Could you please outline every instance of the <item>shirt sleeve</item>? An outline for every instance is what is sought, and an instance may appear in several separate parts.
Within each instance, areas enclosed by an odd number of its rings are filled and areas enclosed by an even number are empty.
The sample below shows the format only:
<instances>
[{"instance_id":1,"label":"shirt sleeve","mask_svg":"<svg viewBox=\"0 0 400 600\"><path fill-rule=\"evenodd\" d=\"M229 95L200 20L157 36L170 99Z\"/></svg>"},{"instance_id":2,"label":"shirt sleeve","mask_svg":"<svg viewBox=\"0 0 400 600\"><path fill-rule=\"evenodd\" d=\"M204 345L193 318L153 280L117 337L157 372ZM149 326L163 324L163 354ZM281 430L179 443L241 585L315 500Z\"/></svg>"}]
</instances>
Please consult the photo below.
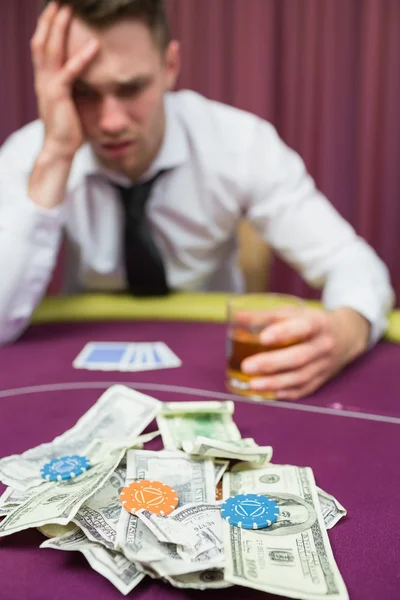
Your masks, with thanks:
<instances>
[{"instance_id":1,"label":"shirt sleeve","mask_svg":"<svg viewBox=\"0 0 400 600\"><path fill-rule=\"evenodd\" d=\"M16 339L28 325L34 310L42 298L46 290L55 266L62 235L63 221L61 208L50 210L40 208L27 196L28 179L34 163L27 154L27 140L21 131L8 140L0 151L0 327L0 346Z\"/></svg>"},{"instance_id":2,"label":"shirt sleeve","mask_svg":"<svg viewBox=\"0 0 400 600\"><path fill-rule=\"evenodd\" d=\"M312 287L323 288L322 300L326 309L333 310L343 307L353 308L371 323L370 345L374 344L383 334L387 326L387 313L393 307L394 295L387 268L374 251L340 215L326 198L318 191L301 158L280 139L272 125L260 120L249 152L250 162L246 187L248 191L245 209L248 217L275 251L301 275Z\"/></svg>"}]
</instances>

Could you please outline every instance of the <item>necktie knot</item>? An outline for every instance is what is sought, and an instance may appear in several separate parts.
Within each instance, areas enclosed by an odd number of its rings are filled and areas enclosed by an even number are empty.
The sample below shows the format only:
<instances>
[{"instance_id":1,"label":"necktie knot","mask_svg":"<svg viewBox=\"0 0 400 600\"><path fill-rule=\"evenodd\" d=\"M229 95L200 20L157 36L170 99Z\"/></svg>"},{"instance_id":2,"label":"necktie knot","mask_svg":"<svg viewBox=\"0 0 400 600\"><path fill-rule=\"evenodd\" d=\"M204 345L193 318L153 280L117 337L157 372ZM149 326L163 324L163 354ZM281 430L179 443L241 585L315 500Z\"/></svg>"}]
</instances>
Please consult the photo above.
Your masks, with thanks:
<instances>
[{"instance_id":1,"label":"necktie knot","mask_svg":"<svg viewBox=\"0 0 400 600\"><path fill-rule=\"evenodd\" d=\"M144 182L135 184L128 187L117 185L124 208L131 217L141 218L146 208L146 203L150 196L153 185L162 173L162 170L150 179Z\"/></svg>"}]
</instances>

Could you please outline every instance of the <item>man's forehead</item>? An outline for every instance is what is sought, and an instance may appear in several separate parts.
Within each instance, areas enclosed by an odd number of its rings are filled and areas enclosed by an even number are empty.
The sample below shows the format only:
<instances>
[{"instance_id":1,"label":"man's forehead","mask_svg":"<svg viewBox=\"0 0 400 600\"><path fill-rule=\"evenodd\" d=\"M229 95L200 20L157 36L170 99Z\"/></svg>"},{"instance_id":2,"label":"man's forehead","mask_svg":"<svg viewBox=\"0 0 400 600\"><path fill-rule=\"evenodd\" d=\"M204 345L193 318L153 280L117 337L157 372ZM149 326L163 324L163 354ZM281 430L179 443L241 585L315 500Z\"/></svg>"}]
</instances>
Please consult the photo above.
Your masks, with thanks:
<instances>
[{"instance_id":1,"label":"man's forehead","mask_svg":"<svg viewBox=\"0 0 400 600\"><path fill-rule=\"evenodd\" d=\"M67 52L67 58L69 58L76 54L84 45L87 42L94 37L96 37L96 39L100 39L99 34L92 30L85 24L75 18L72 22L68 33L66 50Z\"/></svg>"},{"instance_id":2,"label":"man's forehead","mask_svg":"<svg viewBox=\"0 0 400 600\"><path fill-rule=\"evenodd\" d=\"M78 53L89 40L96 38L101 46L98 53L87 70L91 72L105 69L119 72L120 76L124 77L124 72L129 71L127 78L131 77L136 69L149 68L159 57L159 51L156 46L149 30L144 24L138 21L120 21L106 28L95 29L75 18L72 22L69 30L66 48L67 60Z\"/></svg>"}]
</instances>

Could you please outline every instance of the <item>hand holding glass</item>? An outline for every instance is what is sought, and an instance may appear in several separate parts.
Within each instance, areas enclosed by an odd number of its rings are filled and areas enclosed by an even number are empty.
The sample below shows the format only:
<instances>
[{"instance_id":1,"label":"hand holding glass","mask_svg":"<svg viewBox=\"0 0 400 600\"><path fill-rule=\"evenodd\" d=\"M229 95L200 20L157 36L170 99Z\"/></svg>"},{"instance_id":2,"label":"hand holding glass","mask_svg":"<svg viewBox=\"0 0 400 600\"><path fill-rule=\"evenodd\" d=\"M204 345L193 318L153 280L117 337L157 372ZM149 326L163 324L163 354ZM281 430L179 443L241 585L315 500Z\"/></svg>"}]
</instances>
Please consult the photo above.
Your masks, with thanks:
<instances>
[{"instance_id":1,"label":"hand holding glass","mask_svg":"<svg viewBox=\"0 0 400 600\"><path fill-rule=\"evenodd\" d=\"M241 371L241 364L247 358L254 355L274 350L298 343L298 339L285 344L266 345L261 343L260 334L270 325L276 322L276 310L289 307L300 308L304 306L304 302L295 296L266 294L245 294L231 297L228 301L227 346L227 370L226 385L230 392L258 399L274 399L274 393L270 391L256 391L251 388L249 382L254 378L265 374L259 373L248 375Z\"/></svg>"}]
</instances>

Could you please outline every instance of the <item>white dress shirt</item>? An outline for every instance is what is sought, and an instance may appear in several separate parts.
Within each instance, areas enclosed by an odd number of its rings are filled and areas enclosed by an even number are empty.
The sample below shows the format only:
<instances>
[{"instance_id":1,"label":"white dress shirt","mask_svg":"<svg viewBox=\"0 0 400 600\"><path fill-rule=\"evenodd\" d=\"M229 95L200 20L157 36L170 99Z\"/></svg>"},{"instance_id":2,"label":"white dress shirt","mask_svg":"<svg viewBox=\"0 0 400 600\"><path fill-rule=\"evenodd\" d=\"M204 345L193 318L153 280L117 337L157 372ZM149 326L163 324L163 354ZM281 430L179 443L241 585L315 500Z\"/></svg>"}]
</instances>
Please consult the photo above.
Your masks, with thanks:
<instances>
[{"instance_id":1,"label":"white dress shirt","mask_svg":"<svg viewBox=\"0 0 400 600\"><path fill-rule=\"evenodd\" d=\"M244 214L254 224L266 241L312 285L323 288L323 301L326 308L352 307L372 322L371 344L381 336L386 326L386 314L394 302L387 269L375 253L317 190L300 157L283 143L272 125L251 114L207 99L191 91L168 93L165 100L167 127L161 150L143 180L150 178L161 169L169 170L158 178L148 202L148 214L154 237L164 259L168 284L172 289L192 291L241 291L244 283L236 265L236 232L238 220ZM130 185L126 178L107 171L99 165L89 145L83 145L76 155L70 174L64 203L56 209L46 210L34 204L27 194L29 176L43 143L44 129L41 121L35 121L12 135L0 150L0 344L12 341L23 331L46 290L55 267L63 230L67 235L67 260L63 288L64 294L95 290L109 291L126 288L122 253L123 209L114 183Z\"/></svg>"}]
</instances>

